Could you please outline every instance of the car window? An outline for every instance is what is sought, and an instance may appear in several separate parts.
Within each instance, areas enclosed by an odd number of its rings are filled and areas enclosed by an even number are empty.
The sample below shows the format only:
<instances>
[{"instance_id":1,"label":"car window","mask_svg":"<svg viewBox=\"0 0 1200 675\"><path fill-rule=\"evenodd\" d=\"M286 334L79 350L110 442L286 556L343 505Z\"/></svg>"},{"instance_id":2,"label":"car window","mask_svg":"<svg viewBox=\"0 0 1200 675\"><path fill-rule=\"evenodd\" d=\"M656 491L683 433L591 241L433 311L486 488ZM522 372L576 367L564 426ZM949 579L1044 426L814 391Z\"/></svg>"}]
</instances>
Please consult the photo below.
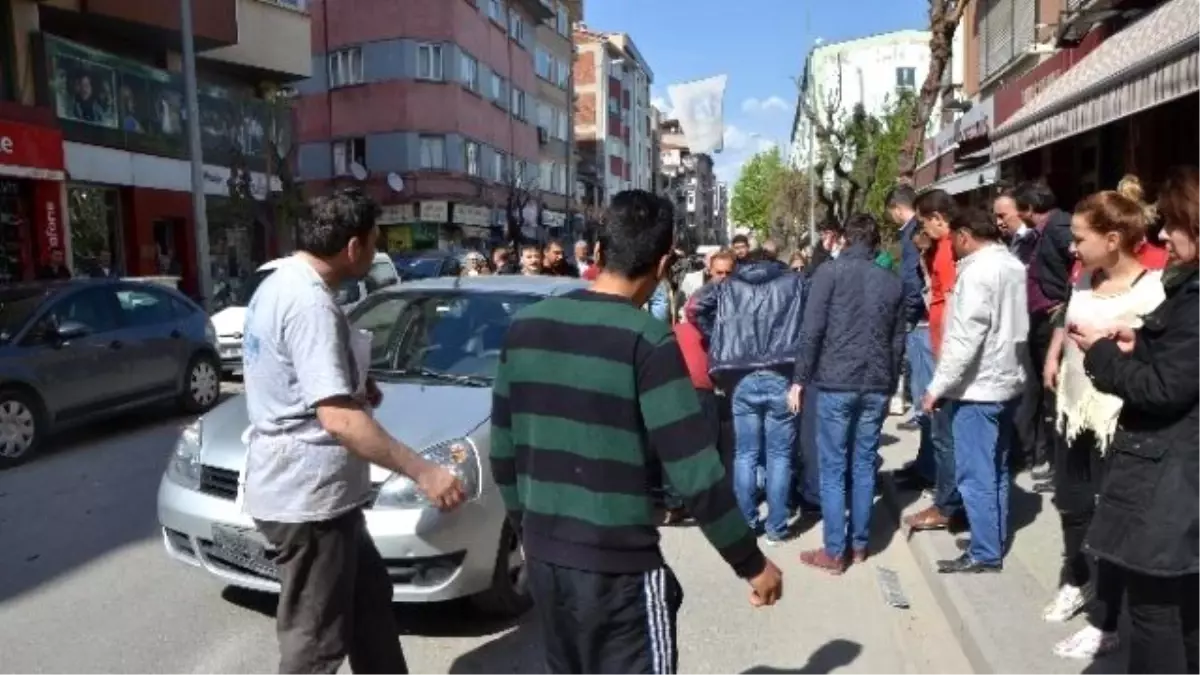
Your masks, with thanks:
<instances>
[{"instance_id":1,"label":"car window","mask_svg":"<svg viewBox=\"0 0 1200 675\"><path fill-rule=\"evenodd\" d=\"M183 299L171 295L170 299L172 310L176 318L188 318L200 310Z\"/></svg>"},{"instance_id":2,"label":"car window","mask_svg":"<svg viewBox=\"0 0 1200 675\"><path fill-rule=\"evenodd\" d=\"M121 311L123 323L127 326L137 327L161 325L173 322L177 318L169 296L149 289L138 289L126 288L118 290L116 294Z\"/></svg>"},{"instance_id":3,"label":"car window","mask_svg":"<svg viewBox=\"0 0 1200 675\"><path fill-rule=\"evenodd\" d=\"M91 333L102 333L118 330L121 325L120 313L121 309L111 288L92 288L77 292L61 300L50 308L48 316L59 326L68 321L83 324Z\"/></svg>"},{"instance_id":4,"label":"car window","mask_svg":"<svg viewBox=\"0 0 1200 675\"><path fill-rule=\"evenodd\" d=\"M46 295L44 291L33 289L19 291L12 291L0 294L0 343L9 341L19 334L26 324L34 315L45 299Z\"/></svg>"},{"instance_id":5,"label":"car window","mask_svg":"<svg viewBox=\"0 0 1200 675\"><path fill-rule=\"evenodd\" d=\"M431 370L439 373L490 378L494 376L506 332L516 311L540 299L534 295L446 291L398 294L386 297L354 313L353 323L356 328L373 331L372 368L383 371L410 371Z\"/></svg>"},{"instance_id":6,"label":"car window","mask_svg":"<svg viewBox=\"0 0 1200 675\"><path fill-rule=\"evenodd\" d=\"M394 266L388 261L380 261L373 263L366 277L365 282L368 292L373 292L380 289L397 283L398 279Z\"/></svg>"}]
</instances>

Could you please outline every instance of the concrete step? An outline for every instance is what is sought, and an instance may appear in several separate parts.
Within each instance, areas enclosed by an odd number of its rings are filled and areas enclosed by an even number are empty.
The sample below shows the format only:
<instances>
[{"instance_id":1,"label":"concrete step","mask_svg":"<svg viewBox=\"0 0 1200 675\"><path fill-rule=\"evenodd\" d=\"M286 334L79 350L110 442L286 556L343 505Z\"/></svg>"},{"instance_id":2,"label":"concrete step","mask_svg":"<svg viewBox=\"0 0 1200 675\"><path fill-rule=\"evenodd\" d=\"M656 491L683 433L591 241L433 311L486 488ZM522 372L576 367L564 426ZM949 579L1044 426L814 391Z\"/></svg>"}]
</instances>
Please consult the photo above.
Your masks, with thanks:
<instances>
[{"instance_id":1,"label":"concrete step","mask_svg":"<svg viewBox=\"0 0 1200 675\"><path fill-rule=\"evenodd\" d=\"M1026 472L1016 477L1010 503L1013 538L1002 574L944 575L936 572L936 561L960 556L955 534L937 531L912 533L907 541L934 595L974 670L981 673L1120 673L1127 659L1123 650L1092 662L1061 659L1053 654L1053 645L1086 625L1082 616L1064 624L1045 623L1041 613L1056 591L1062 546L1058 516L1049 497L1033 493L1030 476ZM884 468L879 480L882 498L897 515L906 515L927 507L931 502L920 494L898 490L889 473L916 457L917 433L900 431L895 425L903 419L893 416L885 427Z\"/></svg>"}]
</instances>

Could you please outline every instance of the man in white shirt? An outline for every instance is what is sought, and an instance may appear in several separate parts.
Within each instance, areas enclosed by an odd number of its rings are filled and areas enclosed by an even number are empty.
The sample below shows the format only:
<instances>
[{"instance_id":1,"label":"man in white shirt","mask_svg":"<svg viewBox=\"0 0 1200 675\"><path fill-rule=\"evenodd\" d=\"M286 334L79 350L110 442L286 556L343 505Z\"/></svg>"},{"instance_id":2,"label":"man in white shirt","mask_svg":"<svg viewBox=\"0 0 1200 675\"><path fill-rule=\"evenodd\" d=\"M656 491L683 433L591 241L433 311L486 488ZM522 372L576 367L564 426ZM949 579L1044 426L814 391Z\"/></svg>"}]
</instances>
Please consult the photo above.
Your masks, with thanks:
<instances>
[{"instance_id":1,"label":"man in white shirt","mask_svg":"<svg viewBox=\"0 0 1200 675\"><path fill-rule=\"evenodd\" d=\"M1008 455L1013 438L1012 423L1017 404L1026 382L1025 366L1029 325L1024 266L1005 246L995 218L977 209L968 209L950 220L950 235L957 263L957 280L951 297L941 355L933 378L923 398L922 407L928 414L941 404L949 406L954 442L956 481L966 509L971 532L970 547L958 559L938 561L939 573L1000 572L1007 535L1009 484Z\"/></svg>"}]
</instances>

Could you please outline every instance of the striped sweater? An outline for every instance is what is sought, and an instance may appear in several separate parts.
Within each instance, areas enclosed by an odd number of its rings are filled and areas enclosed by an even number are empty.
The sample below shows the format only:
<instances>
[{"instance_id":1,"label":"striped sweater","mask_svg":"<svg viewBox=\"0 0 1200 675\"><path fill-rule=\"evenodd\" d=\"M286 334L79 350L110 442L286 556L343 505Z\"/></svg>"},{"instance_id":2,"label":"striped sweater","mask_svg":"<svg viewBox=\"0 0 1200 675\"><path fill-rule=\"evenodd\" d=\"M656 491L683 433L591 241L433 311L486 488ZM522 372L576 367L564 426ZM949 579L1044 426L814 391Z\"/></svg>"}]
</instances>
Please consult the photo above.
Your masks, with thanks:
<instances>
[{"instance_id":1,"label":"striped sweater","mask_svg":"<svg viewBox=\"0 0 1200 675\"><path fill-rule=\"evenodd\" d=\"M525 555L554 565L602 573L638 573L663 566L650 488L658 471L662 469L705 535L741 578L760 574L766 562L738 508L671 328L622 298L581 290L564 296L545 299L519 312L509 330L494 386L491 439L492 472L513 522L521 529Z\"/></svg>"}]
</instances>

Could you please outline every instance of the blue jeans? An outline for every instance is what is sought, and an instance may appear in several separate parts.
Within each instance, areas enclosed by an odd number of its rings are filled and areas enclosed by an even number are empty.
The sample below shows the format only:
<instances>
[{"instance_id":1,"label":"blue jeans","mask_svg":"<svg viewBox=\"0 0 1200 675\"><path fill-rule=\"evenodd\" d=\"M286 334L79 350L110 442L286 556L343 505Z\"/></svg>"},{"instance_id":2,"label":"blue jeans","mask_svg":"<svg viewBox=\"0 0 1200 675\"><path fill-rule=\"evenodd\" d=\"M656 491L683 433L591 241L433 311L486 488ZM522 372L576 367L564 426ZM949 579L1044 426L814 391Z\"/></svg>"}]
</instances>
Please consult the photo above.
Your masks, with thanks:
<instances>
[{"instance_id":1,"label":"blue jeans","mask_svg":"<svg viewBox=\"0 0 1200 675\"><path fill-rule=\"evenodd\" d=\"M790 382L779 373L761 370L750 373L739 381L732 394L732 411L735 435L734 490L738 506L747 523L753 528L758 527L757 470L765 454L765 488L768 511L765 527L767 536L780 538L786 535L789 512L789 495L792 480L794 447L796 436L795 415L788 410L787 397Z\"/></svg>"},{"instance_id":2,"label":"blue jeans","mask_svg":"<svg viewBox=\"0 0 1200 675\"><path fill-rule=\"evenodd\" d=\"M936 471L934 490L934 503L940 514L948 518L959 515L963 507L962 497L957 486L955 436L952 424L952 414L949 404L944 404L929 416L928 423L930 430L929 438L934 452Z\"/></svg>"},{"instance_id":3,"label":"blue jeans","mask_svg":"<svg viewBox=\"0 0 1200 675\"><path fill-rule=\"evenodd\" d=\"M810 386L804 388L802 396L802 406L799 423L800 469L797 484L798 497L810 507L820 504L820 485L819 454L817 436L819 425L817 388Z\"/></svg>"},{"instance_id":4,"label":"blue jeans","mask_svg":"<svg viewBox=\"0 0 1200 675\"><path fill-rule=\"evenodd\" d=\"M919 446L914 468L920 476L930 482L936 482L937 468L936 454L931 436L931 419L919 410L919 406L932 379L935 367L928 326L915 326L908 334L906 340L906 358L909 368L909 386L913 404L918 410L916 417L920 427Z\"/></svg>"},{"instance_id":5,"label":"blue jeans","mask_svg":"<svg viewBox=\"0 0 1200 675\"><path fill-rule=\"evenodd\" d=\"M820 391L818 395L820 423L818 441L820 453L821 497L825 551L830 557L841 559L846 553L847 528L846 513L847 508L846 489L848 466L850 471L849 528L850 545L856 550L866 550L869 537L870 516L874 498L877 456L879 451L882 426L887 414L889 394L880 392L854 392Z\"/></svg>"},{"instance_id":6,"label":"blue jeans","mask_svg":"<svg viewBox=\"0 0 1200 675\"><path fill-rule=\"evenodd\" d=\"M1011 430L1018 399L1004 402L986 402L954 401L949 404L955 443L957 481L967 513L971 534L969 554L974 561L989 564L1001 564L1008 533L1010 478L1008 464L1012 435Z\"/></svg>"}]
</instances>

